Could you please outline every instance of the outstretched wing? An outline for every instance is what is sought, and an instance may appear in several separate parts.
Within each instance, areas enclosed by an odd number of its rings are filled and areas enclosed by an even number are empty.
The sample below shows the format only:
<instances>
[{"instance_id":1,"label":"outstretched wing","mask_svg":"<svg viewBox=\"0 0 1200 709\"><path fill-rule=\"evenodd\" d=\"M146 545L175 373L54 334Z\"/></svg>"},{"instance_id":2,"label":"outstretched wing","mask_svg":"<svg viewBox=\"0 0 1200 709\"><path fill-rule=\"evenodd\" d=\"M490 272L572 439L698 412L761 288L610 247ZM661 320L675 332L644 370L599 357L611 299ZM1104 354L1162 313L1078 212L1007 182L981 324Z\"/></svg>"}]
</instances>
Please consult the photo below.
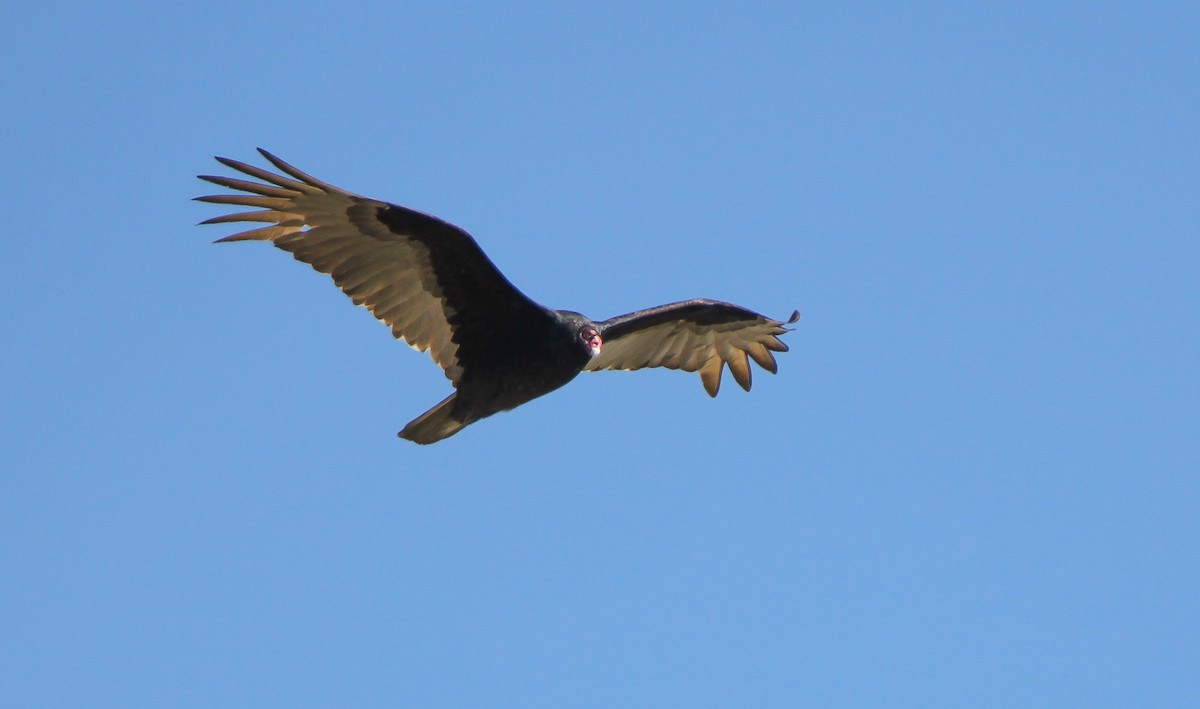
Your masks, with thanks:
<instances>
[{"instance_id":1,"label":"outstretched wing","mask_svg":"<svg viewBox=\"0 0 1200 709\"><path fill-rule=\"evenodd\" d=\"M267 225L225 237L218 242L254 240L269 241L320 272L330 274L340 289L391 328L394 335L419 351L427 351L456 386L465 370L487 359L498 323L510 324L546 317L545 311L510 284L467 232L429 215L389 203L355 195L311 177L264 150L259 152L284 175L218 156L217 161L262 183L221 176L199 176L204 180L239 192L195 198L204 202L244 206L258 210L215 217L200 223L259 222Z\"/></svg>"},{"instance_id":2,"label":"outstretched wing","mask_svg":"<svg viewBox=\"0 0 1200 709\"><path fill-rule=\"evenodd\" d=\"M662 367L700 372L703 385L710 396L717 396L724 364L728 366L738 384L748 392L751 387L751 371L747 359L752 359L766 370L776 373L777 365L772 352L786 352L789 348L777 337L789 330L783 326L799 320L798 310L786 322L776 321L736 305L707 299L695 299L626 314L598 324L603 343L602 351L585 368L592 371L606 369L634 370L649 367Z\"/></svg>"}]
</instances>

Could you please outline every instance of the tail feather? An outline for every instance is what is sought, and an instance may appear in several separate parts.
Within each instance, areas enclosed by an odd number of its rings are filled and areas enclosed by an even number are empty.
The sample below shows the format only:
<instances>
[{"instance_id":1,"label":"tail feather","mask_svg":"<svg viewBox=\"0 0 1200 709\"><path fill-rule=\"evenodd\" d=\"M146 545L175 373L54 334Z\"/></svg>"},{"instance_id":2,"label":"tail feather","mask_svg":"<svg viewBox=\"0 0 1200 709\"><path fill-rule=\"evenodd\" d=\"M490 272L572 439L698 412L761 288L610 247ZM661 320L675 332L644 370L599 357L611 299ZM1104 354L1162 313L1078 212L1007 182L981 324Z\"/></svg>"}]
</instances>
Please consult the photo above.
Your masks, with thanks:
<instances>
[{"instance_id":1,"label":"tail feather","mask_svg":"<svg viewBox=\"0 0 1200 709\"><path fill-rule=\"evenodd\" d=\"M464 422L454 417L453 412L457 393L451 395L423 414L409 423L398 433L399 437L421 444L431 444L455 434L467 425L470 421Z\"/></svg>"}]
</instances>

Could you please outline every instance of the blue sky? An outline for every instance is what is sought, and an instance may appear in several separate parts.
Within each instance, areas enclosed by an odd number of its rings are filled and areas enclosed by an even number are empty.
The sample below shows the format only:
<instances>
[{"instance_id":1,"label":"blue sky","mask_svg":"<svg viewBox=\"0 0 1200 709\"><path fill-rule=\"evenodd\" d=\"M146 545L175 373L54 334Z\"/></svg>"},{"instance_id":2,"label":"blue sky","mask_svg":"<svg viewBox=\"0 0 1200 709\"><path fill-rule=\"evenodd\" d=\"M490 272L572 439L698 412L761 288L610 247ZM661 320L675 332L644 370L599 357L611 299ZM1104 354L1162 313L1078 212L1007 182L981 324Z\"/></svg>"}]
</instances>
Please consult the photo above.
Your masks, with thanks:
<instances>
[{"instance_id":1,"label":"blue sky","mask_svg":"<svg viewBox=\"0 0 1200 709\"><path fill-rule=\"evenodd\" d=\"M705 4L339 5L303 3L49 4L0 10L4 229L0 418L0 686L9 706L1195 706L1200 700L1199 482L1200 12L1193 3ZM562 390L428 448L395 438L400 427L450 392L443 375L310 270L265 245L211 245L229 230L194 225L217 210L188 200L208 190L193 176L218 171L214 153L251 161L257 145L338 186L434 213L469 230L511 280L539 302L600 318L693 296L725 299L777 317L803 311L775 377L760 373L749 395L730 385L711 401L696 376L667 371L586 374Z\"/></svg>"}]
</instances>

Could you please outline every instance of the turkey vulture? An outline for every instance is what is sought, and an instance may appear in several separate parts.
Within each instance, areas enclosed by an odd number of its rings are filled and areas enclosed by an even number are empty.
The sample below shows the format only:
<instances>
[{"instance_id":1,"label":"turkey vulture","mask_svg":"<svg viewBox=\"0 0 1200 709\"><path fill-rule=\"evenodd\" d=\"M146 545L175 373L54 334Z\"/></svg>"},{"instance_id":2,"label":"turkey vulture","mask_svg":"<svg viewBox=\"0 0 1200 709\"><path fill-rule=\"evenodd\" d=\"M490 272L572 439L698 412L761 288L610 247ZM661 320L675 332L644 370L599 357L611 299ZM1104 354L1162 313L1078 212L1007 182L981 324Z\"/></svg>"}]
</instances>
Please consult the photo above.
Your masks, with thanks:
<instances>
[{"instance_id":1,"label":"turkey vulture","mask_svg":"<svg viewBox=\"0 0 1200 709\"><path fill-rule=\"evenodd\" d=\"M665 368L699 371L706 392L716 397L724 364L745 391L752 387L748 357L773 374L778 369L772 353L789 349L777 338L800 317L797 310L785 324L733 304L707 299L692 299L595 322L576 312L548 309L527 298L502 275L467 232L435 217L397 205L356 195L311 177L264 150L258 151L284 175L220 156L218 162L260 182L231 177L203 175L199 178L237 192L195 198L204 202L250 207L256 210L213 217L200 223L257 222L265 225L222 238L219 242L267 241L331 277L345 294L391 328L393 335L420 352L428 351L454 386L455 392L404 427L397 435L423 445L445 439L477 420L515 407L565 385L583 370Z\"/></svg>"}]
</instances>

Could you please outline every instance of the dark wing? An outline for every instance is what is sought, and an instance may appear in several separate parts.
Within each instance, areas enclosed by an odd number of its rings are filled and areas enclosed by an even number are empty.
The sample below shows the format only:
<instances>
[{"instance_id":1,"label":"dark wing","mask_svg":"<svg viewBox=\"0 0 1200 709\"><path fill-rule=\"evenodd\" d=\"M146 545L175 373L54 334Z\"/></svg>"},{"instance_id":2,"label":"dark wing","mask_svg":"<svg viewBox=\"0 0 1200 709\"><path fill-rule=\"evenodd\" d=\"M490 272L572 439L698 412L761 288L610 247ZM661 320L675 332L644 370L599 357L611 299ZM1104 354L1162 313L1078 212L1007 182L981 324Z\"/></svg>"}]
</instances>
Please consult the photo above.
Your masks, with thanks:
<instances>
[{"instance_id":1,"label":"dark wing","mask_svg":"<svg viewBox=\"0 0 1200 709\"><path fill-rule=\"evenodd\" d=\"M710 396L717 396L723 367L726 363L738 384L748 392L751 386L750 358L772 374L778 370L772 352L786 352L789 348L777 337L789 330L783 326L799 320L798 310L786 322L776 321L736 305L707 299L694 299L627 314L603 322L598 325L603 342L603 349L585 368L591 371L606 369L634 370L649 367L662 367L700 372L703 384Z\"/></svg>"},{"instance_id":2,"label":"dark wing","mask_svg":"<svg viewBox=\"0 0 1200 709\"><path fill-rule=\"evenodd\" d=\"M510 284L466 231L428 215L392 204L352 194L307 175L264 150L259 152L286 176L226 158L216 158L221 164L269 184L217 176L200 176L204 180L241 193L198 197L199 201L250 207L260 210L215 217L200 223L264 222L268 225L224 237L219 242L251 240L268 241L327 275L357 304L364 306L391 328L394 335L419 351L427 351L456 386L467 368L487 359L498 323L509 325L549 315Z\"/></svg>"}]
</instances>

